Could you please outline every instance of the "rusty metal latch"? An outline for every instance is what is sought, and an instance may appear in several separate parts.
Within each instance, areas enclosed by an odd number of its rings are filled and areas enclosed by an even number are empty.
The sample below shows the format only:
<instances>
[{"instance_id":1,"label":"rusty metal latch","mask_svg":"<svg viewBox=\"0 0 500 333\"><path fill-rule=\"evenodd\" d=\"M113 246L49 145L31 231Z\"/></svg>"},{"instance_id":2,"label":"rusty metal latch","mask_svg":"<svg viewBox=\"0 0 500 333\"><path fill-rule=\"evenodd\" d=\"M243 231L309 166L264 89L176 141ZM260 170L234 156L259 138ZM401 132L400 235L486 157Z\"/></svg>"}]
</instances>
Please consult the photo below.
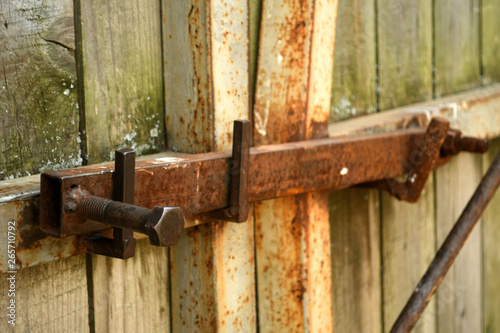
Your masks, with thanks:
<instances>
[{"instance_id":1,"label":"rusty metal latch","mask_svg":"<svg viewBox=\"0 0 500 333\"><path fill-rule=\"evenodd\" d=\"M153 245L168 246L176 242L184 228L216 220L244 222L248 215L248 203L317 190L336 190L355 185L373 187L385 190L402 200L413 202L417 201L431 171L449 161L452 156L462 150L483 153L488 150L488 141L461 136L460 131L450 130L447 120L434 118L428 127L348 137L330 138L250 148L251 124L247 121L235 121L232 152L217 152L136 162L133 150L117 151L115 166L92 166L41 174L40 229L52 236L81 235L85 237L86 251L121 258L133 257L135 245L132 230L148 235ZM394 179L405 175L407 179L403 182Z\"/></svg>"}]
</instances>

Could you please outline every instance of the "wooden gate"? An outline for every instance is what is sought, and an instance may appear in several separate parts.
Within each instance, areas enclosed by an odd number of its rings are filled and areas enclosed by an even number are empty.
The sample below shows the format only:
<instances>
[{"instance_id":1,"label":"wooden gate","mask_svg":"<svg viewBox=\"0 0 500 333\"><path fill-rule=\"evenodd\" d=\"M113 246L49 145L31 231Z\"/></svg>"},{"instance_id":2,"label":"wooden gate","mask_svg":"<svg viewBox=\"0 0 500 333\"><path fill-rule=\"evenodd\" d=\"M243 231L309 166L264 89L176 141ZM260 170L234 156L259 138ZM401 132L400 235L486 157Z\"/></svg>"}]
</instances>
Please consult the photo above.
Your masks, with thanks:
<instances>
[{"instance_id":1,"label":"wooden gate","mask_svg":"<svg viewBox=\"0 0 500 333\"><path fill-rule=\"evenodd\" d=\"M334 192L316 191L254 203L246 223L215 222L185 229L177 245L161 249L139 239L134 258L123 260L83 253L78 237L47 237L38 229L40 173L111 161L116 148L131 147L145 159L173 160L182 153L201 153L231 149L233 120L250 119L253 125L253 146L257 146L427 126L432 116L443 116L465 134L492 139L500 135L500 85L500 64L498 60L500 4L493 0L414 1L400 0L158 1L6 0L0 1L0 252L1 331L74 332L166 332L247 331L387 332L500 147L495 139L487 156L462 155L432 174L418 204L403 203L380 191L354 188ZM500 332L500 300L498 239L500 196L496 196L414 332ZM10 226L14 226L15 266L9 267Z\"/></svg>"}]
</instances>

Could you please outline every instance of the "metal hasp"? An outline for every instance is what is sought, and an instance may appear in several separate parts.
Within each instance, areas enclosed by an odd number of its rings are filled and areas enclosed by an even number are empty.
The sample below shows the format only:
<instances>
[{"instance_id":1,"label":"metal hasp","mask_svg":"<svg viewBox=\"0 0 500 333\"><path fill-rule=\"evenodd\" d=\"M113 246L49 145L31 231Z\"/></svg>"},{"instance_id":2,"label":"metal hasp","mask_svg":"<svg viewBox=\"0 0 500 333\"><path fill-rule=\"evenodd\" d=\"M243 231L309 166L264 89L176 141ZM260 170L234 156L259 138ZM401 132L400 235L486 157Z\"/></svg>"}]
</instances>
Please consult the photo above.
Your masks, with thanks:
<instances>
[{"instance_id":1,"label":"metal hasp","mask_svg":"<svg viewBox=\"0 0 500 333\"><path fill-rule=\"evenodd\" d=\"M417 198L431 170L447 162L452 155L463 149L484 152L488 142L464 137L449 129L446 121L438 119L432 121L428 128L416 128L392 132L322 139L263 146L250 148L250 122L236 121L232 151L170 157L135 163L135 206L152 209L156 206L179 207L185 218L184 228L216 220L241 222L247 219L248 203L319 190L336 190L365 183L369 186L381 186L402 199L413 201ZM80 189L104 199L114 199L114 166L100 165L43 173L41 180L40 228L49 235L60 237L70 235L87 235L109 229L114 222L109 220L109 209L119 207L111 204L98 216L90 220L64 209L72 199L68 194ZM396 184L393 179L408 174L407 182ZM138 231L146 224L130 226L122 224L117 225Z\"/></svg>"},{"instance_id":2,"label":"metal hasp","mask_svg":"<svg viewBox=\"0 0 500 333\"><path fill-rule=\"evenodd\" d=\"M410 332L415 325L452 264L457 256L492 197L500 184L500 152L494 161L451 231L442 245L399 316L391 329L391 333L397 333Z\"/></svg>"},{"instance_id":3,"label":"metal hasp","mask_svg":"<svg viewBox=\"0 0 500 333\"><path fill-rule=\"evenodd\" d=\"M389 179L363 184L364 187L371 187L387 191L398 199L413 203L418 201L431 171L437 167L449 161L452 155L458 154L460 151L464 151L480 153L485 153L489 147L488 141L469 137L463 137L460 131L449 129L449 122L441 118L433 118L430 123L424 136L417 149L413 151L408 157L408 167L407 178L405 182L400 182L394 179Z\"/></svg>"}]
</instances>

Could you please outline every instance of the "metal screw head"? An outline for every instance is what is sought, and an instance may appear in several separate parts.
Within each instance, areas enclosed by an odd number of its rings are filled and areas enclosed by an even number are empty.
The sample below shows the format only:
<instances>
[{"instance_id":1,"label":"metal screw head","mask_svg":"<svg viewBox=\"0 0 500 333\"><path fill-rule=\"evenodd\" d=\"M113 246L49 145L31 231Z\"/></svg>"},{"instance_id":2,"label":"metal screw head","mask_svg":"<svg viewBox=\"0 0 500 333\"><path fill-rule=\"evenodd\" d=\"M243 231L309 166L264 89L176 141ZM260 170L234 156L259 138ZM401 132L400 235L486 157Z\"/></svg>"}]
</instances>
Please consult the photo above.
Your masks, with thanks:
<instances>
[{"instance_id":1,"label":"metal screw head","mask_svg":"<svg viewBox=\"0 0 500 333\"><path fill-rule=\"evenodd\" d=\"M161 207L155 206L150 219L145 225L151 244L158 246L170 246L175 244L180 237L184 228L185 220L181 210L179 207Z\"/></svg>"}]
</instances>

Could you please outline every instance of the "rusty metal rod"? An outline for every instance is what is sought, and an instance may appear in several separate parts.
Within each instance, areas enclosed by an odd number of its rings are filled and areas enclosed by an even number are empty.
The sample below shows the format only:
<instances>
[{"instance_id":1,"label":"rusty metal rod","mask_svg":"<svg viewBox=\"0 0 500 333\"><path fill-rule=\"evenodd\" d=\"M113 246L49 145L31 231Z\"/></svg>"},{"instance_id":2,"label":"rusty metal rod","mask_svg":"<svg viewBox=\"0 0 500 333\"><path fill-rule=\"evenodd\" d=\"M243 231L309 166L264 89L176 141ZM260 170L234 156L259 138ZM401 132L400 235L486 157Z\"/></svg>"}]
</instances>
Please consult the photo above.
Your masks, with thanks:
<instances>
[{"instance_id":1,"label":"rusty metal rod","mask_svg":"<svg viewBox=\"0 0 500 333\"><path fill-rule=\"evenodd\" d=\"M447 272L472 231L477 222L500 184L500 153L499 153L486 174L448 236L437 253L435 257L394 324L390 332L395 333L409 332L415 325Z\"/></svg>"}]
</instances>

